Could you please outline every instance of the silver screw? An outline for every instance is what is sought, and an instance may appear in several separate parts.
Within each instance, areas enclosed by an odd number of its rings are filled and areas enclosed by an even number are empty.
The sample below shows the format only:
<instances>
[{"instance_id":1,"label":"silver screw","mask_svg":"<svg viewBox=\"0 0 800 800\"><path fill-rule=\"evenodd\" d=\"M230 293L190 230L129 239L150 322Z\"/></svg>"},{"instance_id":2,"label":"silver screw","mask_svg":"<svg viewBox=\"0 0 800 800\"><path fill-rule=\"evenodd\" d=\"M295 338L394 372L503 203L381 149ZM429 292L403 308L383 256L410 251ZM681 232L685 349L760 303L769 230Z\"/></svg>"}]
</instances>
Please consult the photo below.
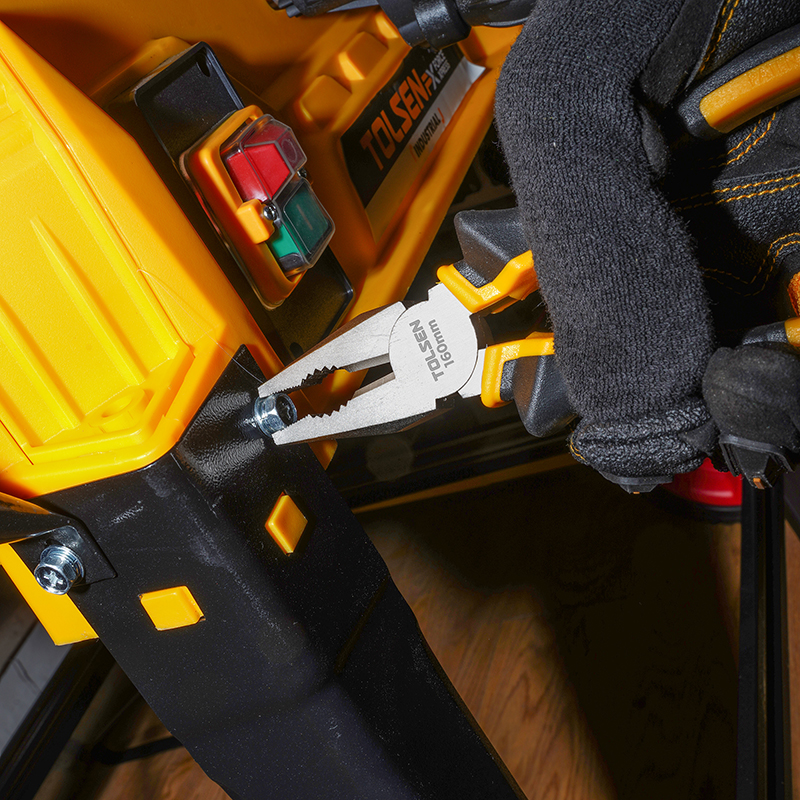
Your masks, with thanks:
<instances>
[{"instance_id":1,"label":"silver screw","mask_svg":"<svg viewBox=\"0 0 800 800\"><path fill-rule=\"evenodd\" d=\"M53 545L47 547L42 553L38 564L34 572L34 576L38 584L47 592L58 595L65 595L77 581L83 577L84 573L83 565L78 555L68 548L61 545Z\"/></svg>"},{"instance_id":2,"label":"silver screw","mask_svg":"<svg viewBox=\"0 0 800 800\"><path fill-rule=\"evenodd\" d=\"M297 421L297 413L294 403L288 395L282 393L278 393L267 397L259 397L256 401L254 407L254 419L256 424L264 434L269 436L285 428Z\"/></svg>"},{"instance_id":3,"label":"silver screw","mask_svg":"<svg viewBox=\"0 0 800 800\"><path fill-rule=\"evenodd\" d=\"M261 213L264 218L272 222L277 226L280 224L280 214L277 207L272 203L266 202L263 203Z\"/></svg>"}]
</instances>

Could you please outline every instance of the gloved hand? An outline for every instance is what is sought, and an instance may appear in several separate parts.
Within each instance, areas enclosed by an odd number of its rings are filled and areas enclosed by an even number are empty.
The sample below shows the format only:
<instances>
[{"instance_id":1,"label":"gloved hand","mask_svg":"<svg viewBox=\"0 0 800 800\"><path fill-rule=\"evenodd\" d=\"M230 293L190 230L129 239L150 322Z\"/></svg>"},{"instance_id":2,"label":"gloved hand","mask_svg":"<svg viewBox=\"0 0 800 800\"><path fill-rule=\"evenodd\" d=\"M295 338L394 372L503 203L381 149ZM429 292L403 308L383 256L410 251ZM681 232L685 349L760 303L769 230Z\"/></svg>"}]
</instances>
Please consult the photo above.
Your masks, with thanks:
<instances>
[{"instance_id":1,"label":"gloved hand","mask_svg":"<svg viewBox=\"0 0 800 800\"><path fill-rule=\"evenodd\" d=\"M572 437L573 455L620 483L652 484L697 467L714 444L715 427L700 393L703 374L720 337L723 344L731 333L769 320L758 297L774 297L776 275L800 271L800 139L800 100L770 112L723 139L678 151L675 139L663 133L675 119L674 102L691 85L748 48L800 20L799 0L539 0L505 63L497 88L496 119L543 295L553 322L557 359L574 407L582 419Z\"/></svg>"}]
</instances>

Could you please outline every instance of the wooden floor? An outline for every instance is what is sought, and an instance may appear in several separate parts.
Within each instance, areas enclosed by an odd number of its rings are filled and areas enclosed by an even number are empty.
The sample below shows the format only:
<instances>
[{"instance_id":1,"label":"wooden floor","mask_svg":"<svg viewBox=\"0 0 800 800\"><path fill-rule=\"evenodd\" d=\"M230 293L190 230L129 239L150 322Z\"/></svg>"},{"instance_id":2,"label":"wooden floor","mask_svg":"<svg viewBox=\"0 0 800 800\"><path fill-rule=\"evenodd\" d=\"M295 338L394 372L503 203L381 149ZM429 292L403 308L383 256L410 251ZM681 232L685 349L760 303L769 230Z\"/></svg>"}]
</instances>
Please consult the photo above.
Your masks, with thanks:
<instances>
[{"instance_id":1,"label":"wooden floor","mask_svg":"<svg viewBox=\"0 0 800 800\"><path fill-rule=\"evenodd\" d=\"M491 487L366 514L361 519L415 613L434 652L530 800L734 798L738 560L738 527L688 522L661 509L646 497L630 497L580 466ZM225 796L181 749L113 768L95 767L82 782L82 791L62 796L108 800L146 799L222 800ZM151 711L135 705L115 730L119 747L165 735ZM789 549L790 635L800 642L800 543L791 532L786 538ZM800 731L800 703L794 703L794 729ZM800 698L800 681L794 681L795 697ZM792 663L793 675L800 675L800 664ZM794 774L800 776L797 747Z\"/></svg>"}]
</instances>

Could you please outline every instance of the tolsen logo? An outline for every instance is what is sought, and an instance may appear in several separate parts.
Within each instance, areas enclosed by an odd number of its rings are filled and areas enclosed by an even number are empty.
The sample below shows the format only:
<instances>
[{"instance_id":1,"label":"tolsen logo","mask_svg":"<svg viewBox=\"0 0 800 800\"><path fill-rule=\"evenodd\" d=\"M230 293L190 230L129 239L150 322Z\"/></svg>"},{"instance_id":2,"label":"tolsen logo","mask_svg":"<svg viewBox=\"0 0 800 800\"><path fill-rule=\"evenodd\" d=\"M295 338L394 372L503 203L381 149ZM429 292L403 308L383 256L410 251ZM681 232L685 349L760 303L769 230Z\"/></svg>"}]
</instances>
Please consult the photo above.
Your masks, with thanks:
<instances>
[{"instance_id":1,"label":"tolsen logo","mask_svg":"<svg viewBox=\"0 0 800 800\"><path fill-rule=\"evenodd\" d=\"M454 363L452 356L439 326L435 320L429 320L428 325L431 332L430 337L419 319L408 323L432 376L435 382L444 375L444 370Z\"/></svg>"},{"instance_id":2,"label":"tolsen logo","mask_svg":"<svg viewBox=\"0 0 800 800\"><path fill-rule=\"evenodd\" d=\"M451 69L451 64L444 52L438 52L421 76L416 68L411 68L411 74L401 80L394 92L388 98L387 107L381 109L359 141L362 148L369 152L379 169L383 170L396 151L398 146L402 146L407 139L414 123L430 106L437 89ZM425 142L416 154L419 155L435 130L443 121L437 113L428 123L423 131ZM419 141L414 146L419 149Z\"/></svg>"},{"instance_id":3,"label":"tolsen logo","mask_svg":"<svg viewBox=\"0 0 800 800\"><path fill-rule=\"evenodd\" d=\"M451 47L441 51L419 48L412 50L394 76L375 97L342 138L342 145L349 173L363 203L367 205L400 155L407 147L415 159L421 158L441 127L447 123L442 109L448 105L436 102L464 57L459 48Z\"/></svg>"}]
</instances>

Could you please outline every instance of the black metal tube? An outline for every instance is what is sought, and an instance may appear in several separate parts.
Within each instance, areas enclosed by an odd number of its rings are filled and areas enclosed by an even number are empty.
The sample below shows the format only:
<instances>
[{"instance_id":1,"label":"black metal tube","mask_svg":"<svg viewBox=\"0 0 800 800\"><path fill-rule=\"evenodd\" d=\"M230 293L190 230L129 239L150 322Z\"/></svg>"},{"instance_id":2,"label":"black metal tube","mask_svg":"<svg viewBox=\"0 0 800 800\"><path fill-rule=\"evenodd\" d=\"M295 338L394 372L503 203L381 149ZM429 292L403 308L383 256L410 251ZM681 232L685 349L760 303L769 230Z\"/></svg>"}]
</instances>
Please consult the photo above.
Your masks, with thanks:
<instances>
[{"instance_id":1,"label":"black metal tube","mask_svg":"<svg viewBox=\"0 0 800 800\"><path fill-rule=\"evenodd\" d=\"M745 481L743 486L740 581L739 672L737 755L737 800L759 800L765 796L759 792L759 784L764 784L764 754L760 745L764 740L760 729L765 710L762 661L763 647L760 638L764 626L759 624L759 612L764 609L763 597L764 583L762 569L764 561L759 548L764 538L759 534L763 528L765 491L756 490Z\"/></svg>"},{"instance_id":2,"label":"black metal tube","mask_svg":"<svg viewBox=\"0 0 800 800\"><path fill-rule=\"evenodd\" d=\"M789 654L788 639L783 481L779 481L771 491L767 493L765 514L766 588L766 627L767 693L766 702L767 724L766 734L767 744L767 796L772 800L792 798L790 732L789 727L789 679L788 662Z\"/></svg>"},{"instance_id":3,"label":"black metal tube","mask_svg":"<svg viewBox=\"0 0 800 800\"><path fill-rule=\"evenodd\" d=\"M5 750L0 761L0 796L6 800L32 800L114 663L113 659L103 645L98 642L87 642L74 645Z\"/></svg>"},{"instance_id":4,"label":"black metal tube","mask_svg":"<svg viewBox=\"0 0 800 800\"><path fill-rule=\"evenodd\" d=\"M759 491L745 482L743 491L740 604L739 685L737 768L737 800L783 800L791 797L790 748L788 709L789 694L783 487L779 480L773 489Z\"/></svg>"}]
</instances>

